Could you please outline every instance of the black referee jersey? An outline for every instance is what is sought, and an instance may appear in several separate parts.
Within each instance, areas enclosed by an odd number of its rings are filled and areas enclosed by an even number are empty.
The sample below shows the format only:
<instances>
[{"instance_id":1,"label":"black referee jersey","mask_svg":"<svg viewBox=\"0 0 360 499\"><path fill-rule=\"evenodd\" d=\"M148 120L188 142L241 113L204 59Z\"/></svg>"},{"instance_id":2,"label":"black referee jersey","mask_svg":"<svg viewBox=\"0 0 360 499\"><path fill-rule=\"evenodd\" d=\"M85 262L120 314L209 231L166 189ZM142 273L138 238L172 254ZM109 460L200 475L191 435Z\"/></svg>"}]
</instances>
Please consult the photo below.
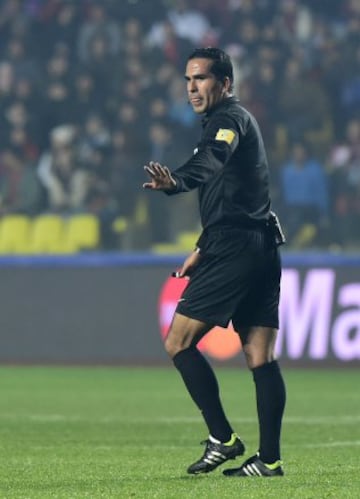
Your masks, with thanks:
<instances>
[{"instance_id":1,"label":"black referee jersey","mask_svg":"<svg viewBox=\"0 0 360 499\"><path fill-rule=\"evenodd\" d=\"M269 183L269 172L266 154L260 130L255 118L245 109L241 106L239 100L235 97L231 96L222 101L204 116L202 135L192 157L184 164L171 173L176 182L176 188L167 194L175 194L181 192L185 192L198 188L201 221L204 231L217 227L251 228L264 225L269 216L270 210Z\"/></svg>"}]
</instances>

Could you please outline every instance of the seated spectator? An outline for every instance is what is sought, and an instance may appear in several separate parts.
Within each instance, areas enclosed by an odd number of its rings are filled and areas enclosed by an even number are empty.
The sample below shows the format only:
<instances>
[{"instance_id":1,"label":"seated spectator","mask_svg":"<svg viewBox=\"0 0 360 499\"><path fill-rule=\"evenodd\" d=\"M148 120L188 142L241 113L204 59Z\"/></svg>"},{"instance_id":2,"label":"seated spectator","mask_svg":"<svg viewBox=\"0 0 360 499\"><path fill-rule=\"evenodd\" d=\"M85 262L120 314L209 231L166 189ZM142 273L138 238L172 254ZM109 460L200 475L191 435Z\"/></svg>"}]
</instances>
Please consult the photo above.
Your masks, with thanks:
<instances>
[{"instance_id":1,"label":"seated spectator","mask_svg":"<svg viewBox=\"0 0 360 499\"><path fill-rule=\"evenodd\" d=\"M191 42L192 45L197 45L202 44L211 33L211 27L206 17L198 10L192 8L187 0L177 0L167 12L167 18L173 28L175 35L181 39L185 39ZM150 44L158 45L160 46L167 41L167 27L164 19L161 21L153 24L149 34L149 38Z\"/></svg>"},{"instance_id":2,"label":"seated spectator","mask_svg":"<svg viewBox=\"0 0 360 499\"><path fill-rule=\"evenodd\" d=\"M341 113L345 120L353 118L360 118L360 46L358 45L356 49L349 59L349 63L347 66L348 70L346 75L342 74L342 82L340 90L340 97ZM360 27L359 28L358 44L360 40ZM358 25L360 26L360 20Z\"/></svg>"},{"instance_id":3,"label":"seated spectator","mask_svg":"<svg viewBox=\"0 0 360 499\"><path fill-rule=\"evenodd\" d=\"M180 78L174 78L172 82L169 90L170 98L168 114L170 119L172 120L174 124L179 125L185 129L192 129L198 121L195 114L192 109L189 105L188 98L184 91L184 86L183 79L179 77Z\"/></svg>"},{"instance_id":4,"label":"seated spectator","mask_svg":"<svg viewBox=\"0 0 360 499\"><path fill-rule=\"evenodd\" d=\"M333 204L334 232L333 232L334 242L343 246L348 241L352 241L354 245L357 238L360 212L360 120L354 119L349 121L345 129L344 139L332 148L329 159L330 181Z\"/></svg>"},{"instance_id":5,"label":"seated spectator","mask_svg":"<svg viewBox=\"0 0 360 499\"><path fill-rule=\"evenodd\" d=\"M57 44L65 44L71 47L75 47L77 42L81 20L80 13L82 8L81 3L69 0L59 2L53 2L52 6L42 1L42 9L40 12L38 28L39 32L39 48L45 57L49 57ZM77 52L73 51L71 55L75 58Z\"/></svg>"},{"instance_id":6,"label":"seated spectator","mask_svg":"<svg viewBox=\"0 0 360 499\"><path fill-rule=\"evenodd\" d=\"M312 16L311 9L304 5L304 2L300 2L297 0L280 0L278 7L278 10L276 18L276 27L286 42L292 42L296 40L297 42L304 43L312 36Z\"/></svg>"},{"instance_id":7,"label":"seated spectator","mask_svg":"<svg viewBox=\"0 0 360 499\"><path fill-rule=\"evenodd\" d=\"M100 223L100 229L101 241L103 249L116 249L117 243L117 237L113 229L113 223L118 213L118 206L112 195L110 181L110 148L108 144L103 144L99 143L97 146L93 145L92 152L88 159L86 166L86 171L88 175L87 182L88 186L84 202L85 210L97 216Z\"/></svg>"},{"instance_id":8,"label":"seated spectator","mask_svg":"<svg viewBox=\"0 0 360 499\"><path fill-rule=\"evenodd\" d=\"M149 209L150 244L168 242L172 242L181 227L183 231L186 225L192 229L198 222L198 217L194 215L194 205L193 201L197 202L195 190L190 196L186 196L186 200L181 196L169 203L168 197L154 196L147 196L147 201ZM177 141L175 141L175 132L173 127L169 128L166 122L157 121L150 126L148 132L148 151L147 156L171 168L186 161L188 157L184 152L186 149ZM161 224L159 224L159 216L161 219ZM191 219L191 225L188 224Z\"/></svg>"},{"instance_id":9,"label":"seated spectator","mask_svg":"<svg viewBox=\"0 0 360 499\"><path fill-rule=\"evenodd\" d=\"M26 110L28 118L28 132L37 147L38 151L42 150L46 142L43 137L43 134L41 130L42 123L41 122L41 114L39 111L43 104L43 98L39 93L34 82L28 78L22 77L15 80L13 92L14 90L13 98L15 102L23 103L22 104Z\"/></svg>"},{"instance_id":10,"label":"seated spectator","mask_svg":"<svg viewBox=\"0 0 360 499\"><path fill-rule=\"evenodd\" d=\"M131 218L134 213L137 197L139 193L139 187L142 177L142 169L138 167L145 159L145 154L143 158L139 158L139 163L134 163L134 152L131 148L131 142L123 128L116 128L113 132L111 139L111 150L109 160L109 183L111 191L111 198L115 201L119 215Z\"/></svg>"},{"instance_id":11,"label":"seated spectator","mask_svg":"<svg viewBox=\"0 0 360 499\"><path fill-rule=\"evenodd\" d=\"M33 140L29 131L28 127L22 126L15 126L9 131L8 140L8 144L10 148L18 153L22 157L25 162L33 162L37 160L38 156L38 148Z\"/></svg>"},{"instance_id":12,"label":"seated spectator","mask_svg":"<svg viewBox=\"0 0 360 499\"><path fill-rule=\"evenodd\" d=\"M33 56L29 51L26 45L25 40L19 37L11 37L8 41L5 52L5 59L11 63L13 67L14 71L15 78L29 78L32 80L36 80L39 68Z\"/></svg>"},{"instance_id":13,"label":"seated spectator","mask_svg":"<svg viewBox=\"0 0 360 499\"><path fill-rule=\"evenodd\" d=\"M71 90L71 98L69 108L69 118L72 123L79 125L82 125L89 112L103 112L105 104L102 90L95 83L94 79L89 70L81 67L75 74L72 81Z\"/></svg>"},{"instance_id":14,"label":"seated spectator","mask_svg":"<svg viewBox=\"0 0 360 499\"><path fill-rule=\"evenodd\" d=\"M289 145L294 141L301 140L305 137L319 155L324 153L328 148L332 138L332 129L330 117L330 108L327 96L323 88L315 81L309 78L301 64L300 58L294 56L287 61L285 69L284 78L280 85L278 94L279 98L278 103L280 118L286 132Z\"/></svg>"},{"instance_id":15,"label":"seated spectator","mask_svg":"<svg viewBox=\"0 0 360 499\"><path fill-rule=\"evenodd\" d=\"M14 69L12 65L8 62L4 61L0 61L0 110L2 114L5 105L9 104L12 98L13 86L15 81L14 74ZM2 118L0 114L0 121Z\"/></svg>"},{"instance_id":16,"label":"seated spectator","mask_svg":"<svg viewBox=\"0 0 360 499\"><path fill-rule=\"evenodd\" d=\"M11 100L4 110L3 115L2 131L0 140L0 144L5 146L9 144L10 140L10 136L14 128L18 129L20 128L24 129L31 130L31 125L29 113L28 113L26 108L22 102L17 100Z\"/></svg>"},{"instance_id":17,"label":"seated spectator","mask_svg":"<svg viewBox=\"0 0 360 499\"><path fill-rule=\"evenodd\" d=\"M98 34L91 39L89 50L89 55L87 59L86 66L93 78L96 86L102 88L104 97L108 94L107 93L112 91L113 80L118 81L117 73L120 69L115 56L111 53L109 43L105 36L100 34Z\"/></svg>"},{"instance_id":18,"label":"seated spectator","mask_svg":"<svg viewBox=\"0 0 360 499\"><path fill-rule=\"evenodd\" d=\"M51 148L48 152L43 153L38 164L37 170L40 181L46 194L48 211L67 215L78 212L85 211L85 200L87 195L89 174L85 170L80 168L78 163L75 146L75 131L73 127L64 125L56 128L51 131Z\"/></svg>"},{"instance_id":19,"label":"seated spectator","mask_svg":"<svg viewBox=\"0 0 360 499\"><path fill-rule=\"evenodd\" d=\"M70 60L66 49L58 48L47 62L46 67L46 72L43 84L42 92L43 96L43 104L40 108L43 132L44 134L48 135L48 131L67 122L71 105L70 81L71 79Z\"/></svg>"},{"instance_id":20,"label":"seated spectator","mask_svg":"<svg viewBox=\"0 0 360 499\"><path fill-rule=\"evenodd\" d=\"M80 161L86 169L88 163L91 162L91 157L96 150L109 148L111 139L111 134L102 116L98 113L95 112L88 115L85 120L84 125L81 129L77 142L77 147Z\"/></svg>"},{"instance_id":21,"label":"seated spectator","mask_svg":"<svg viewBox=\"0 0 360 499\"><path fill-rule=\"evenodd\" d=\"M35 169L32 163L24 159L20 152L14 149L6 148L0 155L0 214L3 215L13 213L23 214L31 216L38 214L43 207L43 197L39 181L37 177Z\"/></svg>"},{"instance_id":22,"label":"seated spectator","mask_svg":"<svg viewBox=\"0 0 360 499\"><path fill-rule=\"evenodd\" d=\"M314 230L314 236L318 234L317 240L321 244L321 237L324 236L323 231L326 227L328 223L329 211L329 189L325 171L322 165L314 158L309 156L308 150L305 144L300 142L295 142L292 146L289 160L283 165L280 171L280 179L282 191L283 207L283 217L287 235L290 244L295 243L295 238L304 227L308 225L312 226Z\"/></svg>"},{"instance_id":23,"label":"seated spectator","mask_svg":"<svg viewBox=\"0 0 360 499\"><path fill-rule=\"evenodd\" d=\"M109 17L107 8L99 2L91 1L87 12L87 18L80 27L78 35L78 52L79 58L82 63L88 63L91 57L90 48L93 41L96 37L98 37L104 40L109 49L109 53L113 56L115 56L119 53L121 44L121 33L119 23Z\"/></svg>"},{"instance_id":24,"label":"seated spectator","mask_svg":"<svg viewBox=\"0 0 360 499\"><path fill-rule=\"evenodd\" d=\"M155 25L150 32L147 38L147 45L151 48L157 50L159 59L166 60L179 69L182 68L183 62L190 52L192 51L193 45L189 40L182 36L180 36L175 32L175 28L169 19Z\"/></svg>"}]
</instances>

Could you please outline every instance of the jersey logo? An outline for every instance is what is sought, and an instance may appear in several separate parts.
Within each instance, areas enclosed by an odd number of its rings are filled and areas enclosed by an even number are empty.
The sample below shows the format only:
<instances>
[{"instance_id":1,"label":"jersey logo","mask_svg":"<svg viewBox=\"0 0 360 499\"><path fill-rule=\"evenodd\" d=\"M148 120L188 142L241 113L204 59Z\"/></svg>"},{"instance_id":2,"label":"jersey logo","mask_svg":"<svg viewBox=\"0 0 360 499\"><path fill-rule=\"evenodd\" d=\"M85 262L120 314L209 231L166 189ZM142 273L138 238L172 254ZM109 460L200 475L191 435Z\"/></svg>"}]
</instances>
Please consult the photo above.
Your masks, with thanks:
<instances>
[{"instance_id":1,"label":"jersey logo","mask_svg":"<svg viewBox=\"0 0 360 499\"><path fill-rule=\"evenodd\" d=\"M235 133L233 130L229 129L224 129L220 128L217 133L215 139L215 140L224 141L228 143L230 145L233 141L235 137Z\"/></svg>"}]
</instances>

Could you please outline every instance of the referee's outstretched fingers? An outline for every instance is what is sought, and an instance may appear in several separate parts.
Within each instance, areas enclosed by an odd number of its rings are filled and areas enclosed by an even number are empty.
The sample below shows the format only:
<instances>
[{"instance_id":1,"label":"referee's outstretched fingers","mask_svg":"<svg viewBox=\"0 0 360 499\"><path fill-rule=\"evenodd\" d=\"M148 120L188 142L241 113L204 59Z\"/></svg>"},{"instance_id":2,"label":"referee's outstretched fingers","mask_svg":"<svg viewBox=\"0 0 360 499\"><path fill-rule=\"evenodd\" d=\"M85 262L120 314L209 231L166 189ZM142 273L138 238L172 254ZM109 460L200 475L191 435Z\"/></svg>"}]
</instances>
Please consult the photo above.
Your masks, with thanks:
<instances>
[{"instance_id":1,"label":"referee's outstretched fingers","mask_svg":"<svg viewBox=\"0 0 360 499\"><path fill-rule=\"evenodd\" d=\"M151 162L150 165L144 165L144 169L151 177L155 176L155 172L154 171L151 167Z\"/></svg>"}]
</instances>

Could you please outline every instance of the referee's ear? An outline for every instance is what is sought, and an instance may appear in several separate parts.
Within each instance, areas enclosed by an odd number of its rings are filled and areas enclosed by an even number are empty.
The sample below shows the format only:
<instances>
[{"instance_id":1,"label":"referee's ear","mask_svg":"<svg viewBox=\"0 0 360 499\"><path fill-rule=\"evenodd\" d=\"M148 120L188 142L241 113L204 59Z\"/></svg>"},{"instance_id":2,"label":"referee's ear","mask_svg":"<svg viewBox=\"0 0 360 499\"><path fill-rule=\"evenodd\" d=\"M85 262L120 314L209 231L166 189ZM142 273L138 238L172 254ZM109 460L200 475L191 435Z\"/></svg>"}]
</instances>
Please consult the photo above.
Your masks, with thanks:
<instances>
[{"instance_id":1,"label":"referee's ear","mask_svg":"<svg viewBox=\"0 0 360 499\"><path fill-rule=\"evenodd\" d=\"M225 76L222 83L223 83L223 90L224 94L231 93L232 82L228 76Z\"/></svg>"}]
</instances>

